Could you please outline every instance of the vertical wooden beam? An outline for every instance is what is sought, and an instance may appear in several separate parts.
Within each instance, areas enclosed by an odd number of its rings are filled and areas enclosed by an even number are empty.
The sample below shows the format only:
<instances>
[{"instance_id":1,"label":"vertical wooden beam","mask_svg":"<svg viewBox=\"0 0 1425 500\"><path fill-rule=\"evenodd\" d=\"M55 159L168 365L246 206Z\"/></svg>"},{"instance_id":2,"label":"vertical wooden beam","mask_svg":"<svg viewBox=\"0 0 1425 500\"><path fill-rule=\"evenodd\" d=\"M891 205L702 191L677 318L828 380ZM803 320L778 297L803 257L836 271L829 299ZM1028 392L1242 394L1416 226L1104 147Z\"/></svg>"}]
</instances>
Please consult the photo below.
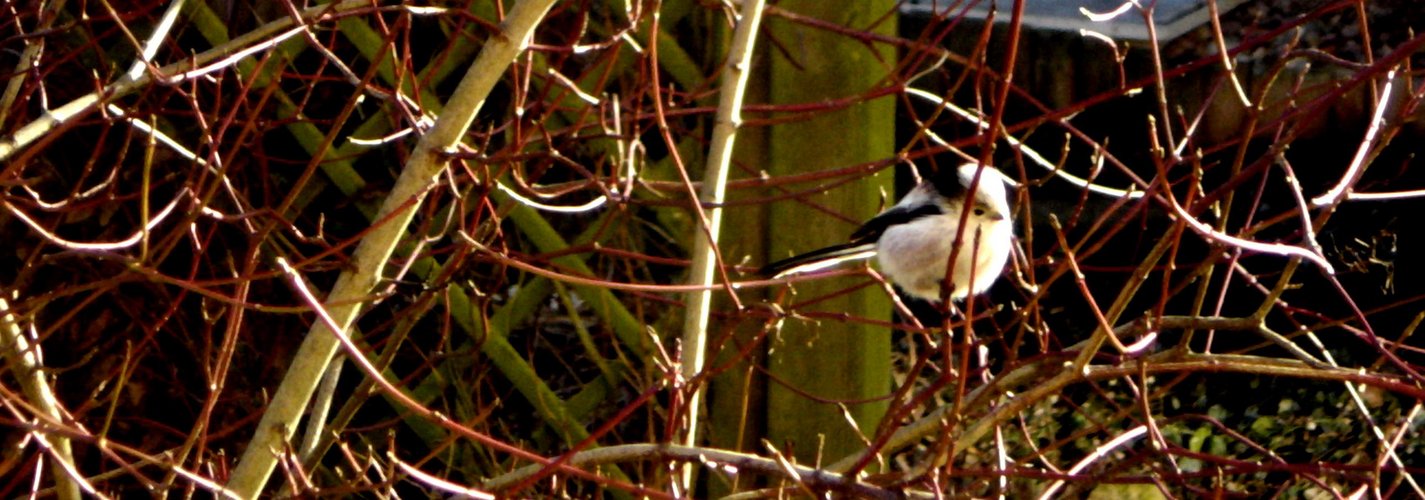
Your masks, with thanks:
<instances>
[{"instance_id":1,"label":"vertical wooden beam","mask_svg":"<svg viewBox=\"0 0 1425 500\"><path fill-rule=\"evenodd\" d=\"M791 446L800 462L809 464L819 456L833 459L858 450L864 445L838 406L808 398L804 393L828 400L862 400L887 394L891 390L889 330L880 327L837 321L816 322L789 319L776 338L769 339L768 369L777 379L795 386L795 390L773 382L767 386L767 433L773 446ZM891 47L868 43L840 34L772 17L767 22L770 37L781 47L767 52L770 63L770 102L777 104L812 104L859 94L880 85L895 65L895 51ZM768 169L774 176L834 168L891 157L895 150L894 98L884 97L840 110L817 113L812 118L771 127ZM772 204L769 215L771 259L843 241L857 227L795 202ZM895 34L894 1L825 2L818 0L787 0L778 4L783 9L855 29ZM893 195L891 170L812 197L815 203L862 221L879 210L883 195ZM873 287L826 301L815 309L877 319L890 318L889 299L881 289ZM862 433L872 433L886 409L885 401L845 405ZM836 278L797 285L799 300L833 292L856 284L849 278Z\"/></svg>"}]
</instances>

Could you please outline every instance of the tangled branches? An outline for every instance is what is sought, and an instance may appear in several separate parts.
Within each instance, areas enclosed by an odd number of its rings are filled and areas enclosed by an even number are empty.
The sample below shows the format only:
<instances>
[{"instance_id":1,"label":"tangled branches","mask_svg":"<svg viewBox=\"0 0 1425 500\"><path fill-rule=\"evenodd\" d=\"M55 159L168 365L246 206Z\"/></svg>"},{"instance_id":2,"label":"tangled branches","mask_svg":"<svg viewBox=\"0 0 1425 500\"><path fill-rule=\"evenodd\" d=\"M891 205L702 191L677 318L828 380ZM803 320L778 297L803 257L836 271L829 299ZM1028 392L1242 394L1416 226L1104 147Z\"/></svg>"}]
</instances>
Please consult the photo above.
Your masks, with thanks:
<instances>
[{"instance_id":1,"label":"tangled branches","mask_svg":"<svg viewBox=\"0 0 1425 500\"><path fill-rule=\"evenodd\" d=\"M473 496L769 496L793 493L885 497L1157 492L1167 495L1421 495L1422 312L1418 213L1425 190L1412 146L1420 137L1419 20L1394 2L1250 2L1177 39L1128 43L1098 35L1030 31L1016 7L989 24L960 8L915 16L886 0L843 15L811 2L570 2L478 2L442 7L348 1L307 8L289 2L220 11L207 4L41 2L0 20L6 87L0 97L0 231L10 243L0 250L1 435L13 453L0 458L0 493L74 496L205 491L224 496L437 492ZM968 161L988 161L1012 178L1019 255L990 293L956 307L901 301L872 268L854 266L776 281L754 275L759 263L840 240L907 179Z\"/></svg>"}]
</instances>

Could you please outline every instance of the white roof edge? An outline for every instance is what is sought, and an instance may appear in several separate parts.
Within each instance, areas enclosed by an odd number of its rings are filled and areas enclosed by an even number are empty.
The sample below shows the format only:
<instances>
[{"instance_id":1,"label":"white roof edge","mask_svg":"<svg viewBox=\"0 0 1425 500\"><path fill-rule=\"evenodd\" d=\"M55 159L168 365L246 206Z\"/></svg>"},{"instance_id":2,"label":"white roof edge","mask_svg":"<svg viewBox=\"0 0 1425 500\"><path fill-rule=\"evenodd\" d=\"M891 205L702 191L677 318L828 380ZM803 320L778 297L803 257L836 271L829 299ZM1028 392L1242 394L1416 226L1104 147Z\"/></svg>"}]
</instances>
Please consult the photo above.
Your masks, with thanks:
<instances>
[{"instance_id":1,"label":"white roof edge","mask_svg":"<svg viewBox=\"0 0 1425 500\"><path fill-rule=\"evenodd\" d=\"M1094 22L1083 16L1072 18L1026 13L1023 19L1024 25L1032 28L1058 31L1077 32L1084 30L1100 33L1114 39L1126 39L1144 41L1149 40L1147 25L1142 22L1143 18L1138 12L1130 10L1109 21ZM1164 43L1170 41L1200 26L1209 22L1209 10L1204 2L1195 9L1167 24L1156 26L1158 43ZM933 13L929 5L917 3L906 3L901 6L904 13ZM965 18L982 20L987 17L989 9L985 7L976 7L965 12ZM1219 12L1224 13L1244 3L1247 0L1217 0ZM1010 19L1009 14L1003 12L995 17L996 23L1007 23Z\"/></svg>"}]
</instances>

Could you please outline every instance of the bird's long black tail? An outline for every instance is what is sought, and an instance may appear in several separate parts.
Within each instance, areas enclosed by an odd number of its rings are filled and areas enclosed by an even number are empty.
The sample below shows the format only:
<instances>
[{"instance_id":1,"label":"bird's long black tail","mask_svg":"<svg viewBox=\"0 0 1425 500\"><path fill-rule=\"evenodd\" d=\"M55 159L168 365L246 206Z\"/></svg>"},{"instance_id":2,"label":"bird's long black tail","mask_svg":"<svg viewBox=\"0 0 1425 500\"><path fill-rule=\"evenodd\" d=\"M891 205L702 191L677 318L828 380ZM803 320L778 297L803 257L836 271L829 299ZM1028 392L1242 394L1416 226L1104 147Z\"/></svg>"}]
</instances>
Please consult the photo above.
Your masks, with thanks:
<instances>
[{"instance_id":1,"label":"bird's long black tail","mask_svg":"<svg viewBox=\"0 0 1425 500\"><path fill-rule=\"evenodd\" d=\"M874 243L847 243L824 248L792 257L768 264L759 270L760 274L771 277L777 277L814 271L838 265L844 262L865 259L876 254Z\"/></svg>"}]
</instances>

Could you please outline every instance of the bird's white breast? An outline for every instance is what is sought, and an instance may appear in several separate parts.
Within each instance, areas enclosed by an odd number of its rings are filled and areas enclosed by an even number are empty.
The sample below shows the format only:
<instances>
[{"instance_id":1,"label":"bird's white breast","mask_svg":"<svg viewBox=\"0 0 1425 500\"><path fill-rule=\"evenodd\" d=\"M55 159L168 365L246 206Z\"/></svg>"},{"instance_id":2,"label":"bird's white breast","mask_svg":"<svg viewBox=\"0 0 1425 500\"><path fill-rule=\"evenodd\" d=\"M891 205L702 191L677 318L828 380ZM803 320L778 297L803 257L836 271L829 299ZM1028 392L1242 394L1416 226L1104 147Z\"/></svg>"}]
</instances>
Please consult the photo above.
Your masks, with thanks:
<instances>
[{"instance_id":1,"label":"bird's white breast","mask_svg":"<svg viewBox=\"0 0 1425 500\"><path fill-rule=\"evenodd\" d=\"M928 300L938 300L941 296L941 283L946 277L947 267L958 231L959 215L942 214L920 218L905 224L897 225L887 229L877 241L877 254L880 267L886 277L912 296ZM1007 261L1012 243L1012 228L1008 219L995 220L971 215L968 227L961 237L961 249L955 257L954 270L950 277L953 284L950 299L960 299L985 291L997 278Z\"/></svg>"}]
</instances>

